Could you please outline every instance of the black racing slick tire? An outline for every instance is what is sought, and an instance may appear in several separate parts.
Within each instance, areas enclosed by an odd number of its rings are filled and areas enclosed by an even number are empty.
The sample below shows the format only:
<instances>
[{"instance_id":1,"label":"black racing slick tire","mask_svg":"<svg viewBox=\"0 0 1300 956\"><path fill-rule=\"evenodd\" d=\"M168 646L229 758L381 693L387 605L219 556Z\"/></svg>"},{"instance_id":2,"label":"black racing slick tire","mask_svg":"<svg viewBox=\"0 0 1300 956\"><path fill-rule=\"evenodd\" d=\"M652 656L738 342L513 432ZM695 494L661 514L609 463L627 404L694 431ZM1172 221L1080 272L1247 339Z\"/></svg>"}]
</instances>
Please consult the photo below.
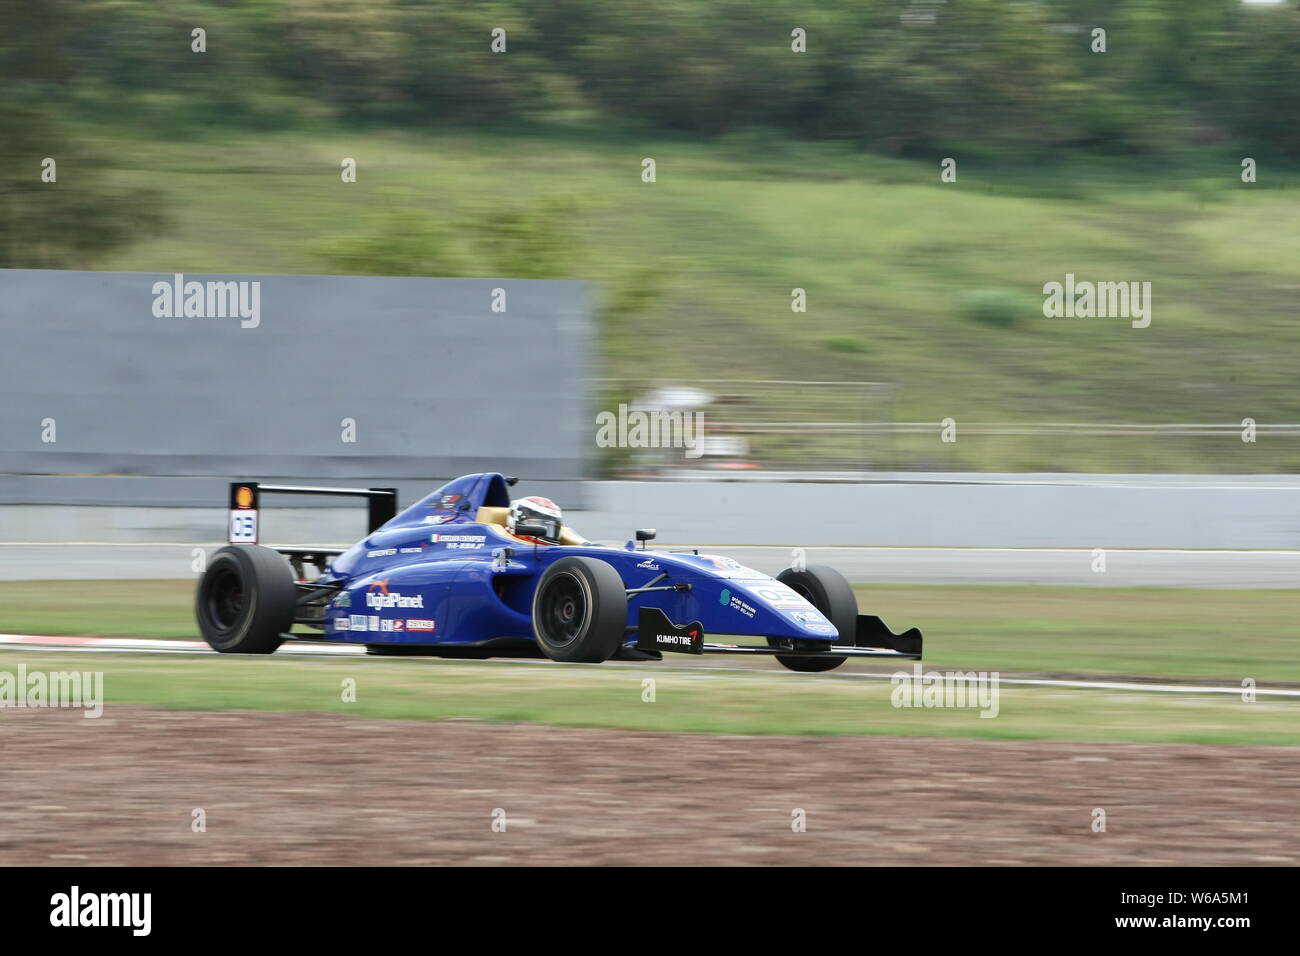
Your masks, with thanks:
<instances>
[{"instance_id":1,"label":"black racing slick tire","mask_svg":"<svg viewBox=\"0 0 1300 956\"><path fill-rule=\"evenodd\" d=\"M839 632L841 644L851 645L855 642L858 611L856 596L846 579L836 570L827 566L811 565L801 570L787 569L777 576L777 580L791 588L807 600L831 622ZM802 672L824 672L839 667L848 658L842 657L798 657L777 655L777 661L791 670ZM776 648L789 644L793 650L796 642L769 638L769 645Z\"/></svg>"},{"instance_id":2,"label":"black racing slick tire","mask_svg":"<svg viewBox=\"0 0 1300 956\"><path fill-rule=\"evenodd\" d=\"M275 550L257 545L234 545L221 548L213 556L199 581L196 597L196 616L201 634L210 646L222 653L269 654L277 649L294 623L297 594L292 570L288 562Z\"/></svg>"},{"instance_id":3,"label":"black racing slick tire","mask_svg":"<svg viewBox=\"0 0 1300 956\"><path fill-rule=\"evenodd\" d=\"M546 656L556 661L575 662L604 662L616 653L625 639L627 618L627 598L624 584L619 574L609 563L590 557L574 556L559 559L543 573L535 591L532 606L532 623L537 643Z\"/></svg>"}]
</instances>

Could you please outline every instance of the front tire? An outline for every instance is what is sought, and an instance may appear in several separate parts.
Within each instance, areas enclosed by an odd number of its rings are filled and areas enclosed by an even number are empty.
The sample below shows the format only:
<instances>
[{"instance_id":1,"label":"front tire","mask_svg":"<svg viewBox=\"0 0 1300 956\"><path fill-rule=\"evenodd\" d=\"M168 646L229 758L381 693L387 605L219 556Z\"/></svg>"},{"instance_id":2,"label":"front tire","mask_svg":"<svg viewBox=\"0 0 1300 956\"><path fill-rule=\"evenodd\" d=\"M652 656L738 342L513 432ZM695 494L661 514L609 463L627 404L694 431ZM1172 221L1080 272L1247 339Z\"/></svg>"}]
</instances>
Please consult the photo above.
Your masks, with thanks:
<instances>
[{"instance_id":1,"label":"front tire","mask_svg":"<svg viewBox=\"0 0 1300 956\"><path fill-rule=\"evenodd\" d=\"M532 608L533 629L539 647L552 660L568 662L604 662L615 654L622 645L626 634L627 612L626 590L618 572L607 562L588 557L574 556L559 559L544 572L535 591Z\"/></svg>"},{"instance_id":2,"label":"front tire","mask_svg":"<svg viewBox=\"0 0 1300 956\"><path fill-rule=\"evenodd\" d=\"M255 545L225 546L214 554L199 582L196 595L196 616L201 633L208 644L220 653L268 654L275 651L294 622L297 594L291 567L279 553L271 549Z\"/></svg>"},{"instance_id":3,"label":"front tire","mask_svg":"<svg viewBox=\"0 0 1300 956\"><path fill-rule=\"evenodd\" d=\"M812 565L802 570L786 569L777 576L777 580L794 590L808 601L836 627L842 643L853 644L856 634L858 607L855 594L846 579L836 570L827 566ZM847 658L841 657L809 658L777 655L777 661L791 670L802 672L824 672L839 667ZM769 646L795 649L802 645L812 646L814 642L769 638Z\"/></svg>"}]
</instances>

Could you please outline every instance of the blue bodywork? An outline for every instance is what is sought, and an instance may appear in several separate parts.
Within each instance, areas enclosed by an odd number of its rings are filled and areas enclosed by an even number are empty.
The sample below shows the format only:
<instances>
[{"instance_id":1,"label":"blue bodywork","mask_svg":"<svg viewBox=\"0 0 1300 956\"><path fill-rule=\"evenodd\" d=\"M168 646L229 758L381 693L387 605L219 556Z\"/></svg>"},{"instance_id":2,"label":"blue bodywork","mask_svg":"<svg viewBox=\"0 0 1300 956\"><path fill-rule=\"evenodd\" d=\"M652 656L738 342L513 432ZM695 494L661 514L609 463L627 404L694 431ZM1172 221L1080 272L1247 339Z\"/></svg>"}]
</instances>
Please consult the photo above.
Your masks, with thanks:
<instances>
[{"instance_id":1,"label":"blue bodywork","mask_svg":"<svg viewBox=\"0 0 1300 956\"><path fill-rule=\"evenodd\" d=\"M562 556L585 555L610 563L628 588L688 584L691 588L628 595L628 644L635 643L634 629L641 607L658 607L674 622L699 621L707 634L810 639L830 644L839 636L836 627L799 594L769 576L722 556L591 545L538 545L510 534L503 525L479 518L501 517L498 511L480 515L480 509L506 509L510 503L507 483L500 473L485 473L456 478L394 517L329 563L319 583L344 585L328 605L324 620L326 640L356 643L459 646L486 644L501 639L534 640L531 613L534 592L542 572Z\"/></svg>"}]
</instances>

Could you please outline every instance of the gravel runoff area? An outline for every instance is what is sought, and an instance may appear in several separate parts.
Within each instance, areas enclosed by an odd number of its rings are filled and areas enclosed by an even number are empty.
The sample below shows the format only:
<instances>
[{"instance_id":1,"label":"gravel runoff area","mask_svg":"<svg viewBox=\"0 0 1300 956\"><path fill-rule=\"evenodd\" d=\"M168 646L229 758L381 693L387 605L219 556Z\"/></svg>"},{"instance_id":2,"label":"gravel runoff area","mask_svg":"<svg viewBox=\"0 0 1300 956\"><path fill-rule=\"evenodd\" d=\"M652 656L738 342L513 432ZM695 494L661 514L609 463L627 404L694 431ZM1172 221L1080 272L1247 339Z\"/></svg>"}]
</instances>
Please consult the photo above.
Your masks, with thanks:
<instances>
[{"instance_id":1,"label":"gravel runoff area","mask_svg":"<svg viewBox=\"0 0 1300 956\"><path fill-rule=\"evenodd\" d=\"M1300 862L1300 749L1027 741L1001 742L912 737L750 737L635 732L462 721L397 721L309 713L166 711L115 704L96 720L70 710L0 710L6 784L0 791L0 865L766 864L949 864L1294 865ZM206 831L194 832L195 809L203 809ZM1098 809L1105 811L1105 832L1093 832Z\"/></svg>"}]
</instances>

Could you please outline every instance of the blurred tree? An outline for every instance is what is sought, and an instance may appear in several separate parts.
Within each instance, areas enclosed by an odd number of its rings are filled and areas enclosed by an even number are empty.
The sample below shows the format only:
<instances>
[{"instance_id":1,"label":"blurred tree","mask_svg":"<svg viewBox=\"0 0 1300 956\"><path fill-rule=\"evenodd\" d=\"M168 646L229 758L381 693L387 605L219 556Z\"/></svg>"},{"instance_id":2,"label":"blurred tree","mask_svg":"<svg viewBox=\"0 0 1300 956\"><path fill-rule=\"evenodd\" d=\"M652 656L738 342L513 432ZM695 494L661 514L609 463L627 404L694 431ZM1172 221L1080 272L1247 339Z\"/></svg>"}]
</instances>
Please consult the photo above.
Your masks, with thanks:
<instances>
[{"instance_id":1,"label":"blurred tree","mask_svg":"<svg viewBox=\"0 0 1300 956\"><path fill-rule=\"evenodd\" d=\"M545 198L531 203L473 202L456 219L438 219L410 209L400 197L393 197L393 209L381 228L369 234L344 236L319 243L313 249L334 273L403 276L480 276L526 278L565 278L574 275L581 246L573 225L577 217L577 204L569 199Z\"/></svg>"},{"instance_id":2,"label":"blurred tree","mask_svg":"<svg viewBox=\"0 0 1300 956\"><path fill-rule=\"evenodd\" d=\"M350 235L323 241L315 245L314 252L323 259L332 274L359 275L458 277L469 274L462 250L457 247L454 230L428 215L408 209L394 208L378 230L365 235Z\"/></svg>"},{"instance_id":3,"label":"blurred tree","mask_svg":"<svg viewBox=\"0 0 1300 956\"><path fill-rule=\"evenodd\" d=\"M105 183L107 161L88 152L56 120L50 104L76 76L68 33L74 20L70 4L56 0L28 0L22 3L0 4L0 86L6 93L0 100L0 268L33 268L84 267L89 257L130 240L137 231L157 224L161 219L153 194L115 189ZM42 181L45 160L53 160L53 181Z\"/></svg>"},{"instance_id":4,"label":"blurred tree","mask_svg":"<svg viewBox=\"0 0 1300 956\"><path fill-rule=\"evenodd\" d=\"M576 109L645 126L709 135L760 127L805 137L846 139L875 150L904 153L1013 150L1024 159L1043 157L1060 147L1148 155L1234 137L1253 153L1300 154L1300 14L1295 4L1251 5L1234 0L832 0L813 5L786 0L518 0L252 0L218 4L193 0L35 0L4 5L5 150L48 140L51 114L72 103L102 121L147 126L171 136L205 135L214 124L265 129L325 114L390 122L495 125ZM207 53L192 53L189 34L196 26L207 30ZM1091 52L1091 30L1107 29L1107 52ZM806 52L791 51L791 30L806 30ZM490 49L493 30L505 30L506 53Z\"/></svg>"},{"instance_id":5,"label":"blurred tree","mask_svg":"<svg viewBox=\"0 0 1300 956\"><path fill-rule=\"evenodd\" d=\"M464 224L465 231L474 238L479 257L493 275L526 278L563 278L575 275L579 245L574 225L578 217L577 203L572 200L548 197L526 204L480 206Z\"/></svg>"},{"instance_id":6,"label":"blurred tree","mask_svg":"<svg viewBox=\"0 0 1300 956\"><path fill-rule=\"evenodd\" d=\"M1292 4L1283 7L1258 9L1238 8L1231 17L1232 29L1222 36L1214 56L1206 66L1217 79L1213 93L1219 120L1232 129L1245 153L1261 153L1270 149L1285 156L1300 157L1300 9Z\"/></svg>"},{"instance_id":7,"label":"blurred tree","mask_svg":"<svg viewBox=\"0 0 1300 956\"><path fill-rule=\"evenodd\" d=\"M622 4L581 3L568 0L541 20L553 30L564 31L564 23L581 24L582 40L562 40L557 46L562 61L577 73L579 84L606 112L664 127L715 133L750 124L771 122L795 112L812 94L815 75L809 63L825 53L797 54L791 51L791 29L806 20L800 8L783 0L757 5L741 0L714 0L708 4L684 0L652 0ZM820 35L812 42L825 43Z\"/></svg>"},{"instance_id":8,"label":"blurred tree","mask_svg":"<svg viewBox=\"0 0 1300 956\"><path fill-rule=\"evenodd\" d=\"M369 105L390 103L402 98L412 67L407 37L403 34L400 16L404 5L397 0L285 0L279 11L275 26L286 42L275 68L284 75L309 82L319 97L332 101L343 111L357 111Z\"/></svg>"}]
</instances>

